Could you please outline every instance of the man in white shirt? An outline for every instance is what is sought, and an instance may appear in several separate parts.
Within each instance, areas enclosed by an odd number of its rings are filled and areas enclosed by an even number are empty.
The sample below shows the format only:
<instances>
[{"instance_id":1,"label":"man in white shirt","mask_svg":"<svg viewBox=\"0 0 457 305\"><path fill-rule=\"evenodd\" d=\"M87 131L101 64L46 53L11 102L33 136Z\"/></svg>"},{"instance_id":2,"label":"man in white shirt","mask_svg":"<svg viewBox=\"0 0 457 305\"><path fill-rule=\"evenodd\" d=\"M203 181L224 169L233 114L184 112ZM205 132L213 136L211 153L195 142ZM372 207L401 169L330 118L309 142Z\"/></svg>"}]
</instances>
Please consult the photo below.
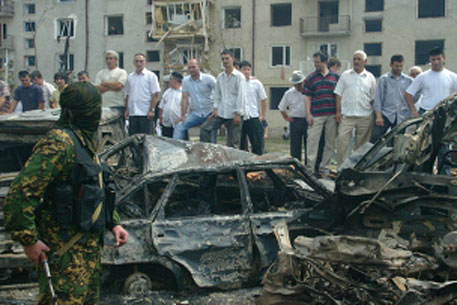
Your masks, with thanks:
<instances>
[{"instance_id":1,"label":"man in white shirt","mask_svg":"<svg viewBox=\"0 0 457 305\"><path fill-rule=\"evenodd\" d=\"M358 50L353 55L353 68L344 72L341 76L334 91L336 95L336 119L340 124L338 131L337 144L337 159L338 165L341 165L345 159L349 156L353 130L355 129L354 145L353 150L355 151L361 146L370 140L374 120L373 115L373 106L375 95L376 81L374 76L364 68L367 62L367 56L364 51Z\"/></svg>"},{"instance_id":2,"label":"man in white shirt","mask_svg":"<svg viewBox=\"0 0 457 305\"><path fill-rule=\"evenodd\" d=\"M412 113L413 117L417 117L426 111L431 110L444 99L457 90L457 75L444 67L445 63L445 56L443 50L440 48L434 48L429 53L429 58L431 65L431 69L418 75L406 91L405 98ZM446 154L449 159L448 150L448 145L441 145L438 154L438 172L444 174L450 174L450 168L449 163L443 164L443 159ZM419 111L417 111L414 103L414 97L418 92L422 92L422 98L420 102L420 106Z\"/></svg>"},{"instance_id":3,"label":"man in white shirt","mask_svg":"<svg viewBox=\"0 0 457 305\"><path fill-rule=\"evenodd\" d=\"M264 131L262 125L262 123L265 119L267 104L267 96L263 84L257 79L251 77L252 68L250 63L247 61L240 62L240 70L244 75L246 79L246 110L242 127L240 149L244 150L248 150L247 136L252 146L252 152L258 155L264 154ZM258 102L260 101L261 107L261 111L259 115L259 107Z\"/></svg>"},{"instance_id":4,"label":"man in white shirt","mask_svg":"<svg viewBox=\"0 0 457 305\"><path fill-rule=\"evenodd\" d=\"M306 162L306 152L307 130L307 126L305 104L305 95L302 93L305 77L300 70L295 70L289 80L289 81L295 85L286 91L283 96L278 107L284 119L285 120L290 123L290 152L291 156L297 158L298 160L302 160L302 142L305 152L305 164Z\"/></svg>"},{"instance_id":5,"label":"man in white shirt","mask_svg":"<svg viewBox=\"0 0 457 305\"><path fill-rule=\"evenodd\" d=\"M125 88L126 98L125 120L129 119L129 135L131 135L139 133L152 134L153 128L153 123L155 108L157 104L160 88L157 76L152 72L145 68L145 55L141 53L135 54L133 63L136 69L135 71L129 74Z\"/></svg>"},{"instance_id":6,"label":"man in white shirt","mask_svg":"<svg viewBox=\"0 0 457 305\"><path fill-rule=\"evenodd\" d=\"M223 123L227 127L227 132L226 145L232 147L238 148L240 143L240 137L246 97L246 83L244 75L233 67L234 57L232 51L228 50L224 50L221 54L221 59L225 70L218 75L214 95L214 109L208 120L201 126L200 133L200 142L211 142L211 132L220 128Z\"/></svg>"},{"instance_id":7,"label":"man in white shirt","mask_svg":"<svg viewBox=\"0 0 457 305\"><path fill-rule=\"evenodd\" d=\"M125 109L125 94L123 90L127 80L127 72L124 70L118 67L119 54L115 51L111 50L105 51L105 59L107 68L100 71L96 74L95 84L99 91L102 95L102 107L116 107L123 113Z\"/></svg>"},{"instance_id":8,"label":"man in white shirt","mask_svg":"<svg viewBox=\"0 0 457 305\"><path fill-rule=\"evenodd\" d=\"M159 118L161 126L162 132L162 136L172 138L173 136L174 127L181 117L181 108L182 90L181 85L183 77L180 73L176 72L172 72L169 82L169 88L165 91L159 104L159 112L160 110Z\"/></svg>"},{"instance_id":9,"label":"man in white shirt","mask_svg":"<svg viewBox=\"0 0 457 305\"><path fill-rule=\"evenodd\" d=\"M45 104L44 109L51 109L49 101L51 97L52 94L56 89L53 85L45 81L40 71L36 70L37 71L33 71L30 75L32 81L37 85L42 88L43 93L43 97Z\"/></svg>"}]
</instances>

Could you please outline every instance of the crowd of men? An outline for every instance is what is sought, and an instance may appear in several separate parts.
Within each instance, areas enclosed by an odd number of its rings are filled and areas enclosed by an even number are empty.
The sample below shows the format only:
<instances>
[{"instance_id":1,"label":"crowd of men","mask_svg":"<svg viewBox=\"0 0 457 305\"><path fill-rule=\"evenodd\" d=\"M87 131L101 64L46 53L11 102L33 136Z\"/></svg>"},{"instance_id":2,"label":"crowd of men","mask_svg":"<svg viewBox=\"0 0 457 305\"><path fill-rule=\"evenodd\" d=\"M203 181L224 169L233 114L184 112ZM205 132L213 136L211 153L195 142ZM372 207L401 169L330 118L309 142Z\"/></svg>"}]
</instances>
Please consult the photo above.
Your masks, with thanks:
<instances>
[{"instance_id":1,"label":"crowd of men","mask_svg":"<svg viewBox=\"0 0 457 305\"><path fill-rule=\"evenodd\" d=\"M300 71L294 71L289 80L293 85L283 96L278 107L282 116L289 126L291 156L304 161L320 176L329 175L331 162L336 157L337 166L341 165L351 152L369 141L374 143L389 130L406 119L432 109L442 100L457 89L457 75L444 67L445 57L442 49L435 48L429 53L431 69L423 73L418 66L410 68L409 75L403 74L404 60L402 55L392 55L390 62L391 71L381 76L377 83L373 74L366 70L367 54L360 50L353 53L352 68L340 74L341 64L337 58L329 58L325 52L319 51L312 55L315 71L306 76ZM200 141L216 143L218 130L223 127L227 131L226 146L249 150L258 155L265 153L267 95L262 83L252 75L252 66L248 61L237 62L229 49L221 52L221 60L224 70L215 77L202 71L198 61L194 59L188 60L186 77L173 71L167 80L168 87L158 99L161 91L157 75L146 68L145 54L136 53L133 62L136 70L129 74L118 66L119 54L111 50L105 53L106 68L96 73L95 84L102 96L103 107L115 107L124 114L129 134L143 133L152 134L157 130L162 136L178 139L188 139L188 130L193 127L200 126ZM34 109L58 108L60 94L69 82L68 75L59 71L53 78L58 89L45 81L38 70L29 75L27 71L20 71L19 76L21 82L9 104L5 97L9 95L8 87L4 82L0 83L0 113L12 113L20 103L23 111ZM91 82L88 73L82 70L78 75L78 81ZM443 147L440 151L440 162L447 150Z\"/></svg>"}]
</instances>

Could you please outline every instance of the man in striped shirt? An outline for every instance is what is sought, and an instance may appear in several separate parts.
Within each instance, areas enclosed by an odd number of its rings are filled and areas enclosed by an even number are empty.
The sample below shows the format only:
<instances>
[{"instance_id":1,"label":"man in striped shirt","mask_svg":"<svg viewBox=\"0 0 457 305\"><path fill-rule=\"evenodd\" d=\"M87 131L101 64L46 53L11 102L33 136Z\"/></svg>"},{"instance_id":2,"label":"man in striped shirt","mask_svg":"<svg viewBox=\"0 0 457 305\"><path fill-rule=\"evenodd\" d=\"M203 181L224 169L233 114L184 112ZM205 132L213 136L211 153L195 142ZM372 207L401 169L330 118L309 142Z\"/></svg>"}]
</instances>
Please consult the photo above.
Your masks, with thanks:
<instances>
[{"instance_id":1,"label":"man in striped shirt","mask_svg":"<svg viewBox=\"0 0 457 305\"><path fill-rule=\"evenodd\" d=\"M323 157L320 165L322 173L327 173L330 162L335 153L335 146L337 127L335 118L336 106L334 90L339 79L339 75L329 70L328 65L328 55L321 51L313 53L313 62L316 70L308 75L304 83L304 87L303 91L305 95L306 117L308 125L308 135L307 142L308 154L307 153L308 162L307 163L314 171L318 152L319 141L323 131L325 130L325 143Z\"/></svg>"}]
</instances>

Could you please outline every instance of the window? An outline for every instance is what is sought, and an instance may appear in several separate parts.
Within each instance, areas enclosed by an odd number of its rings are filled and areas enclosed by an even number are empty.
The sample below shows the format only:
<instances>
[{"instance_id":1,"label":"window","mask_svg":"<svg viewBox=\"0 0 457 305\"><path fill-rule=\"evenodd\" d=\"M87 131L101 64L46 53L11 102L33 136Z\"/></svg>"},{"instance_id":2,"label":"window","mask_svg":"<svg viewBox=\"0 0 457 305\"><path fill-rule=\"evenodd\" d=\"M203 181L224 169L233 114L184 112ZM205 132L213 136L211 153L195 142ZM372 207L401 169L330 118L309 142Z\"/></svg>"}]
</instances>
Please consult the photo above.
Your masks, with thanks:
<instances>
[{"instance_id":1,"label":"window","mask_svg":"<svg viewBox=\"0 0 457 305\"><path fill-rule=\"evenodd\" d=\"M25 48L34 48L34 43L33 39L25 39Z\"/></svg>"},{"instance_id":2,"label":"window","mask_svg":"<svg viewBox=\"0 0 457 305\"><path fill-rule=\"evenodd\" d=\"M3 40L7 39L8 34L6 33L8 33L7 30L7 24L3 24L2 27L2 39L5 39Z\"/></svg>"},{"instance_id":3,"label":"window","mask_svg":"<svg viewBox=\"0 0 457 305\"><path fill-rule=\"evenodd\" d=\"M33 4L25 4L25 10L26 14L35 14L35 4L31 3Z\"/></svg>"},{"instance_id":4,"label":"window","mask_svg":"<svg viewBox=\"0 0 457 305\"><path fill-rule=\"evenodd\" d=\"M415 44L415 65L424 65L428 63L429 61L429 56L428 54L430 50L436 47L440 47L440 48L444 49L444 40L427 40L425 41L416 41Z\"/></svg>"},{"instance_id":5,"label":"window","mask_svg":"<svg viewBox=\"0 0 457 305\"><path fill-rule=\"evenodd\" d=\"M373 20L365 20L365 31L368 32L382 32L382 19L377 19Z\"/></svg>"},{"instance_id":6,"label":"window","mask_svg":"<svg viewBox=\"0 0 457 305\"><path fill-rule=\"evenodd\" d=\"M234 56L237 61L242 61L242 49L239 47L231 47L233 48L228 48L228 50L232 51L232 52Z\"/></svg>"},{"instance_id":7,"label":"window","mask_svg":"<svg viewBox=\"0 0 457 305\"><path fill-rule=\"evenodd\" d=\"M292 15L292 4L290 3L286 3L282 4L272 4L271 7L271 25L274 26L287 26L291 25Z\"/></svg>"},{"instance_id":8,"label":"window","mask_svg":"<svg viewBox=\"0 0 457 305\"><path fill-rule=\"evenodd\" d=\"M151 51L147 51L147 61L150 62L160 62L160 51L156 50L149 50Z\"/></svg>"},{"instance_id":9,"label":"window","mask_svg":"<svg viewBox=\"0 0 457 305\"><path fill-rule=\"evenodd\" d=\"M57 57L57 70L61 72L69 71L73 71L74 69L74 58L73 54L59 54Z\"/></svg>"},{"instance_id":10,"label":"window","mask_svg":"<svg viewBox=\"0 0 457 305\"><path fill-rule=\"evenodd\" d=\"M328 43L326 44L321 44L319 48L319 50L324 52L328 54L330 58L331 57L337 57L338 55L337 48L337 44L335 43Z\"/></svg>"},{"instance_id":11,"label":"window","mask_svg":"<svg viewBox=\"0 0 457 305\"><path fill-rule=\"evenodd\" d=\"M418 18L429 18L444 17L445 15L445 0L418 0Z\"/></svg>"},{"instance_id":12,"label":"window","mask_svg":"<svg viewBox=\"0 0 457 305\"><path fill-rule=\"evenodd\" d=\"M282 66L282 65L286 66L290 66L290 57L291 59L290 52L290 46L274 46L272 47L271 60L271 67Z\"/></svg>"},{"instance_id":13,"label":"window","mask_svg":"<svg viewBox=\"0 0 457 305\"><path fill-rule=\"evenodd\" d=\"M278 107L281 100L284 94L289 88L290 87L271 87L270 90L270 109L273 110L278 110Z\"/></svg>"},{"instance_id":14,"label":"window","mask_svg":"<svg viewBox=\"0 0 457 305\"><path fill-rule=\"evenodd\" d=\"M66 3L73 2L73 0L58 0L59 3Z\"/></svg>"},{"instance_id":15,"label":"window","mask_svg":"<svg viewBox=\"0 0 457 305\"><path fill-rule=\"evenodd\" d=\"M118 62L119 68L122 68L123 70L124 66L124 54L123 52L119 52L118 50L119 58Z\"/></svg>"},{"instance_id":16,"label":"window","mask_svg":"<svg viewBox=\"0 0 457 305\"><path fill-rule=\"evenodd\" d=\"M35 67L36 63L36 59L35 56L25 56L25 66L28 67Z\"/></svg>"},{"instance_id":17,"label":"window","mask_svg":"<svg viewBox=\"0 0 457 305\"><path fill-rule=\"evenodd\" d=\"M147 12L146 15L146 24L152 24L153 18L152 19L152 14L151 12Z\"/></svg>"},{"instance_id":18,"label":"window","mask_svg":"<svg viewBox=\"0 0 457 305\"><path fill-rule=\"evenodd\" d=\"M150 5L154 4L153 3L153 0L147 0L147 4Z\"/></svg>"},{"instance_id":19,"label":"window","mask_svg":"<svg viewBox=\"0 0 457 305\"><path fill-rule=\"evenodd\" d=\"M367 65L366 64L365 69L370 72L376 77L380 77L381 75L381 65Z\"/></svg>"},{"instance_id":20,"label":"window","mask_svg":"<svg viewBox=\"0 0 457 305\"><path fill-rule=\"evenodd\" d=\"M57 39L61 38L74 37L74 20L70 18L71 19L58 19L56 22L56 27L57 31L56 36Z\"/></svg>"},{"instance_id":21,"label":"window","mask_svg":"<svg viewBox=\"0 0 457 305\"><path fill-rule=\"evenodd\" d=\"M35 22L25 22L25 31L28 32L34 32L35 30Z\"/></svg>"},{"instance_id":22,"label":"window","mask_svg":"<svg viewBox=\"0 0 457 305\"><path fill-rule=\"evenodd\" d=\"M231 8L224 8L223 11L223 20L224 28L230 29L233 28L240 28L241 26L241 7L235 7Z\"/></svg>"},{"instance_id":23,"label":"window","mask_svg":"<svg viewBox=\"0 0 457 305\"><path fill-rule=\"evenodd\" d=\"M365 53L369 56L381 56L382 54L382 43L365 43L364 45L364 49Z\"/></svg>"},{"instance_id":24,"label":"window","mask_svg":"<svg viewBox=\"0 0 457 305\"><path fill-rule=\"evenodd\" d=\"M153 39L152 33L151 31L146 31L146 41L149 42L156 42L159 40L154 38Z\"/></svg>"},{"instance_id":25,"label":"window","mask_svg":"<svg viewBox=\"0 0 457 305\"><path fill-rule=\"evenodd\" d=\"M383 11L384 9L384 0L365 0L365 11L368 12Z\"/></svg>"},{"instance_id":26,"label":"window","mask_svg":"<svg viewBox=\"0 0 457 305\"><path fill-rule=\"evenodd\" d=\"M155 73L157 77L159 82L160 82L160 71L158 70L150 70Z\"/></svg>"},{"instance_id":27,"label":"window","mask_svg":"<svg viewBox=\"0 0 457 305\"><path fill-rule=\"evenodd\" d=\"M121 16L106 16L105 20L106 30L106 34L109 35L122 35L124 31L123 26L123 17Z\"/></svg>"}]
</instances>

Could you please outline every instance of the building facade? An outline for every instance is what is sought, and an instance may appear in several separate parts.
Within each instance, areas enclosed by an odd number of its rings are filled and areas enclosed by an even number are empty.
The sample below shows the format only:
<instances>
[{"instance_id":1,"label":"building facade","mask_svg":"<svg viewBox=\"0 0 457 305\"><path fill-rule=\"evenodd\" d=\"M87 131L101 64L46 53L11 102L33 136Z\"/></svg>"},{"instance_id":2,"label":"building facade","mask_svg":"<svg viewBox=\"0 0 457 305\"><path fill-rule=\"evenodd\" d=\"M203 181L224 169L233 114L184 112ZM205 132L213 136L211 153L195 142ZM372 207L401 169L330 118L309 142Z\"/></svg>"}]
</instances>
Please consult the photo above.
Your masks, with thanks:
<instances>
[{"instance_id":1,"label":"building facade","mask_svg":"<svg viewBox=\"0 0 457 305\"><path fill-rule=\"evenodd\" d=\"M368 53L368 69L378 76L390 70L389 61L391 55L401 53L405 58L405 69L416 64L427 70L428 50L437 45L445 48L448 69L457 71L457 55L454 51L457 40L451 39L456 33L457 1L447 0L214 0L134 0L1 0L0 5L0 77L7 78L10 85L17 85L17 71L39 69L49 82L57 71L70 70L76 72L86 69L92 77L104 66L103 52L112 48L121 54L120 65L130 73L134 70L132 60L135 53L140 52L146 54L148 69L155 71L161 77L173 71L182 71L190 58L197 57L204 69L215 75L221 71L220 51L226 48L232 49L238 59L250 61L253 65L254 75L264 83L269 97L270 109L267 117L272 135L279 135L285 123L276 109L284 91L290 86L288 79L293 70L301 69L306 74L313 71L312 54L318 50L325 50L332 56L337 56L343 63L343 70L349 68L353 51L361 49Z\"/></svg>"}]
</instances>

